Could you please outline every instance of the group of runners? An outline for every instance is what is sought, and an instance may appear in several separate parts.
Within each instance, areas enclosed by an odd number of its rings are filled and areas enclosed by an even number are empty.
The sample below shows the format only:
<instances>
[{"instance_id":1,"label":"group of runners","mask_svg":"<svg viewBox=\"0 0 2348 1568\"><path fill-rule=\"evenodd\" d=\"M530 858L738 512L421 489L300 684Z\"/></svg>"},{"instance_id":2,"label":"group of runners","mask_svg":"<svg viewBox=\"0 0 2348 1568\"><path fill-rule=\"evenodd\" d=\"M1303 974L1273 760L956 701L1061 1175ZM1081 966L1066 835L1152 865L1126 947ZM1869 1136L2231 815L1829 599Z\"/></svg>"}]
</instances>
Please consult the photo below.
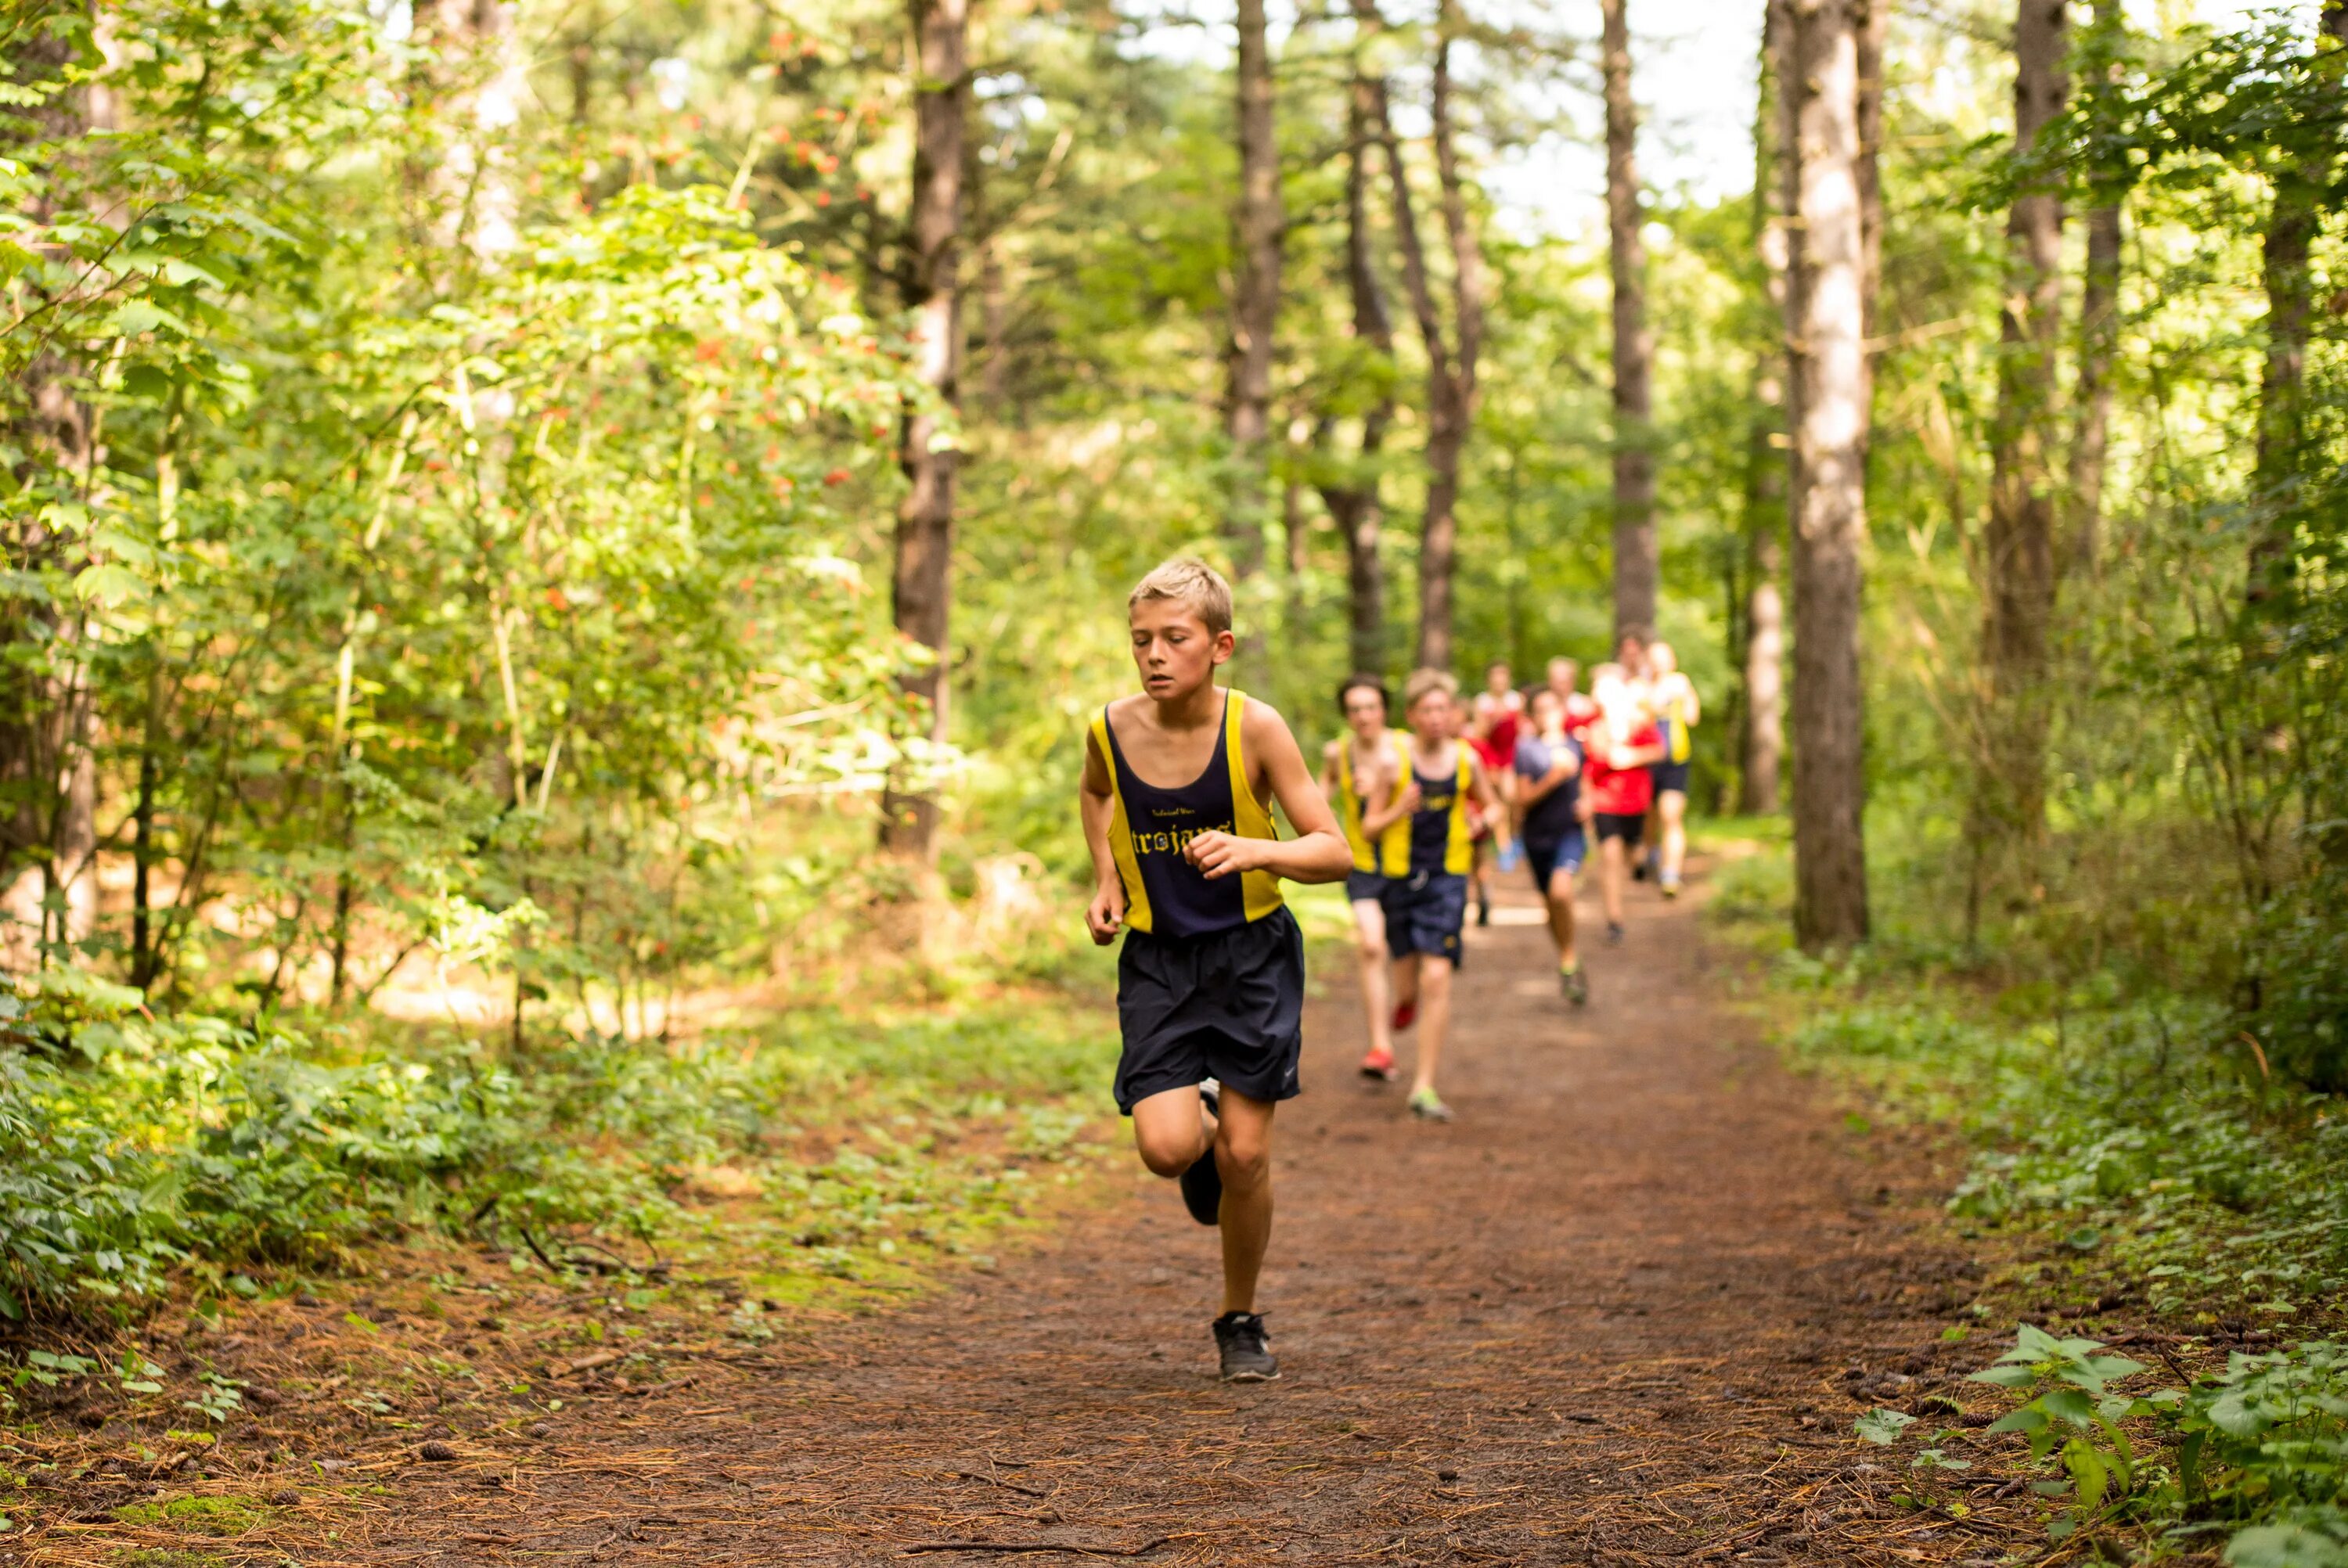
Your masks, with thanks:
<instances>
[{"instance_id":1,"label":"group of runners","mask_svg":"<svg viewBox=\"0 0 2348 1568\"><path fill-rule=\"evenodd\" d=\"M1396 1076L1392 1036L1416 1024L1420 1034L1408 1109L1425 1119L1451 1119L1434 1085L1449 1018L1448 969L1458 966L1467 907L1472 896L1478 924L1489 924L1491 875L1524 864L1544 902L1564 999L1579 1007L1590 998L1575 936L1576 880L1595 841L1607 942L1622 942L1625 881L1654 876L1663 897L1676 897L1683 880L1689 757L1701 702L1669 645L1634 631L1621 639L1617 661L1596 667L1588 694L1578 691L1579 664L1568 657L1550 660L1543 684L1519 691L1506 661L1488 666L1486 689L1464 704L1450 674L1422 669L1404 687L1405 731L1389 728L1389 695L1377 676L1354 675L1340 686L1337 701L1348 732L1326 745L1322 777L1354 855L1348 882L1371 1043L1360 1071L1377 1080Z\"/></svg>"},{"instance_id":2,"label":"group of runners","mask_svg":"<svg viewBox=\"0 0 2348 1568\"><path fill-rule=\"evenodd\" d=\"M1486 690L1464 703L1449 673L1421 669L1405 683L1399 731L1380 678L1355 675L1337 693L1346 732L1326 748L1317 781L1286 722L1269 706L1213 682L1234 650L1230 587L1205 563L1179 558L1148 574L1128 598L1131 649L1143 690L1106 704L1090 720L1078 804L1096 878L1086 923L1097 944L1117 941L1121 1051L1113 1088L1147 1168L1177 1181L1192 1218L1220 1228L1225 1299L1212 1327L1225 1381L1251 1382L1279 1376L1255 1294L1272 1223L1271 1137L1276 1103L1298 1094L1304 979L1303 935L1284 902L1282 881L1347 884L1372 1040L1361 1071L1383 1082L1395 1077L1394 1036L1416 1026L1409 1112L1425 1121L1453 1119L1436 1088L1469 902L1488 921L1491 871L1526 864L1545 902L1564 996L1578 1007L1590 996L1575 946L1574 881L1595 838L1609 942L1622 940L1624 883L1652 869L1665 897L1680 889L1689 743L1700 704L1667 646L1633 633L1581 693L1572 660L1551 660L1543 684L1519 692L1504 663L1489 668ZM1295 834L1282 840L1271 816L1275 801Z\"/></svg>"}]
</instances>

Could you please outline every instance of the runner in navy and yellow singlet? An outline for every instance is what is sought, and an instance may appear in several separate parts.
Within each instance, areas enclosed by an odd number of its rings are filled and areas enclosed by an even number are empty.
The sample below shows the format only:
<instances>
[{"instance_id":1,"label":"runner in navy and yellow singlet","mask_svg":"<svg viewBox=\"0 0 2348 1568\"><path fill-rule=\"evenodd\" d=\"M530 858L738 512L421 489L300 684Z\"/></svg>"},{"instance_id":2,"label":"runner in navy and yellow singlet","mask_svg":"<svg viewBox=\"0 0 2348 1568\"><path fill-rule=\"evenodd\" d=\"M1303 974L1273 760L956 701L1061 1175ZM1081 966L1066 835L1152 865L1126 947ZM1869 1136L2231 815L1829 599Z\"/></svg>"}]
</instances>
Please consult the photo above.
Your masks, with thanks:
<instances>
[{"instance_id":1,"label":"runner in navy and yellow singlet","mask_svg":"<svg viewBox=\"0 0 2348 1568\"><path fill-rule=\"evenodd\" d=\"M1278 1376L1254 1297L1271 1225L1270 1136L1276 1102L1297 1094L1304 975L1302 936L1281 895L1280 881L1339 882L1352 867L1347 844L1283 720L1266 705L1213 685L1213 671L1233 653L1230 587L1204 563L1176 559L1146 576L1128 600L1131 647L1144 692L1112 702L1094 717L1087 738L1078 805L1097 880L1086 923L1097 944L1126 938L1118 959L1118 1009L1124 1045L1114 1082L1119 1109L1132 1115L1139 1156L1153 1173L1178 1178L1193 1217L1221 1226L1225 1311L1212 1325L1225 1379L1253 1382ZM1275 798L1300 836L1281 842L1268 809Z\"/></svg>"},{"instance_id":2,"label":"runner in navy and yellow singlet","mask_svg":"<svg viewBox=\"0 0 2348 1568\"><path fill-rule=\"evenodd\" d=\"M1387 880L1385 896L1387 941L1395 960L1397 995L1416 1005L1417 1038L1410 1111L1423 1119L1447 1121L1452 1117L1434 1086L1447 1030L1451 974L1462 958L1462 937L1473 851L1467 809L1471 798L1483 805L1503 850L1513 842L1498 795L1472 748L1457 737L1457 682L1448 673L1421 669L1406 685L1406 714L1413 737L1403 801L1410 811L1407 875Z\"/></svg>"},{"instance_id":3,"label":"runner in navy and yellow singlet","mask_svg":"<svg viewBox=\"0 0 2348 1568\"><path fill-rule=\"evenodd\" d=\"M1347 879L1347 896L1354 921L1360 987L1368 1019L1370 1047L1360 1067L1365 1076L1390 1081L1395 1074L1391 1041L1389 963L1382 896L1385 879L1406 871L1408 857L1407 810L1400 804L1400 781L1408 769L1409 735L1388 728L1388 702L1383 683L1372 675L1355 675L1342 685L1337 697L1349 731L1324 747L1322 786L1334 805L1353 855L1354 870Z\"/></svg>"},{"instance_id":4,"label":"runner in navy and yellow singlet","mask_svg":"<svg viewBox=\"0 0 2348 1568\"><path fill-rule=\"evenodd\" d=\"M1648 648L1651 676L1647 698L1663 743L1663 756L1651 766L1659 830L1656 860L1661 892L1665 898L1675 897L1680 889L1686 846L1684 825L1692 754L1692 732L1700 721L1701 704L1692 681L1677 667L1674 651L1668 642L1657 641Z\"/></svg>"}]
</instances>

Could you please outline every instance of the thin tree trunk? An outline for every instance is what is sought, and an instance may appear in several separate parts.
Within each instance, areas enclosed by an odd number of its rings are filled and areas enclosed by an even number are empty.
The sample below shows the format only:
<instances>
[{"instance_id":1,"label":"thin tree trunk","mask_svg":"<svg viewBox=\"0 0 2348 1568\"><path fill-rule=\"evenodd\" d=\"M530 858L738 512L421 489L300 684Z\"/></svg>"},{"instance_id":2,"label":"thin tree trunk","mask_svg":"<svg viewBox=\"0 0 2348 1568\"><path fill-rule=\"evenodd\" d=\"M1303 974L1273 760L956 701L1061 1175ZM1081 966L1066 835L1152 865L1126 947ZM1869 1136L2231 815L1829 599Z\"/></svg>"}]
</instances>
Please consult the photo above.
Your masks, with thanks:
<instances>
[{"instance_id":1,"label":"thin tree trunk","mask_svg":"<svg viewBox=\"0 0 2348 1568\"><path fill-rule=\"evenodd\" d=\"M910 11L917 60L912 206L903 272L903 304L915 320L916 374L949 409L958 406L962 355L958 288L969 72L967 58L967 0L911 0ZM931 739L944 742L949 716L948 636L957 455L939 443L938 419L924 411L906 416L901 428L900 462L911 488L900 509L894 546L893 614L898 632L928 651L929 662L905 677L901 685L928 707ZM925 861L934 856L939 803L925 786L885 792L880 842L886 851Z\"/></svg>"},{"instance_id":2,"label":"thin tree trunk","mask_svg":"<svg viewBox=\"0 0 2348 1568\"><path fill-rule=\"evenodd\" d=\"M2249 547L2245 600L2254 608L2285 597L2295 573L2294 539L2306 441L2305 371L2312 305L2312 243L2321 225L2320 190L2328 169L2286 164L2277 174L2262 249L2261 284L2268 304L2252 498L2257 516ZM2322 32L2334 38L2348 39L2348 2L2325 0L2319 23Z\"/></svg>"},{"instance_id":3,"label":"thin tree trunk","mask_svg":"<svg viewBox=\"0 0 2348 1568\"><path fill-rule=\"evenodd\" d=\"M2060 197L2044 179L2030 180L2013 200L2008 225L2008 279L2002 321L1989 516L1983 541L1985 710L1979 743L1983 772L1972 801L1972 826L1979 845L2026 846L2042 836L2044 816L2044 764L2050 722L2050 641L2057 589L2057 495L2053 466L2062 291ZM2066 0L2024 0L2016 14L2016 155L2028 156L2044 127L2065 108L2068 87L2065 67Z\"/></svg>"},{"instance_id":4,"label":"thin tree trunk","mask_svg":"<svg viewBox=\"0 0 2348 1568\"><path fill-rule=\"evenodd\" d=\"M2071 514L2064 569L2092 574L2097 569L2109 425L2114 404L2113 373L2116 354L2123 236L2123 166L2112 171L2120 179L2099 188L2097 203L2085 213L2086 239L2080 318L2075 425L2068 461L2068 487ZM2094 27L2100 48L2094 63L2097 74L2086 86L2098 108L2098 124L2106 117L2100 108L2111 92L2125 23L2121 0L2096 0Z\"/></svg>"},{"instance_id":5,"label":"thin tree trunk","mask_svg":"<svg viewBox=\"0 0 2348 1568\"><path fill-rule=\"evenodd\" d=\"M1226 415L1231 465L1224 525L1238 588L1243 601L1264 567L1271 379L1281 283L1283 217L1274 112L1275 101L1265 0L1239 0L1236 127L1241 187L1233 216L1235 249ZM1246 683L1261 685L1269 674L1269 644L1261 627L1243 630L1241 669Z\"/></svg>"},{"instance_id":6,"label":"thin tree trunk","mask_svg":"<svg viewBox=\"0 0 2348 1568\"><path fill-rule=\"evenodd\" d=\"M1745 815L1773 815L1779 807L1783 747L1784 608L1780 589L1787 469L1785 455L1785 364L1781 354L1756 356L1747 453L1742 646L1738 650L1742 678L1737 809ZM1786 302L1787 232L1782 163L1782 62L1790 26L1787 0L1770 0L1765 15L1755 130L1756 158L1753 228L1771 305L1782 314Z\"/></svg>"},{"instance_id":7,"label":"thin tree trunk","mask_svg":"<svg viewBox=\"0 0 2348 1568\"><path fill-rule=\"evenodd\" d=\"M1879 318L1881 295L1881 262L1884 223L1880 178L1885 50L1893 0L1855 0L1858 56L1859 152L1856 168L1860 210L1862 312L1869 357L1870 386L1874 364L1881 350Z\"/></svg>"},{"instance_id":8,"label":"thin tree trunk","mask_svg":"<svg viewBox=\"0 0 2348 1568\"><path fill-rule=\"evenodd\" d=\"M1861 222L1859 62L1863 13L1859 0L1794 0L1788 63L1783 84L1794 132L1786 152L1793 166L1787 314L1796 459L1792 497L1795 661L1793 702L1797 937L1811 951L1861 941L1868 932L1864 831L1864 694L1860 666L1861 557L1867 527L1864 480L1870 395L1863 291L1866 244Z\"/></svg>"},{"instance_id":9,"label":"thin tree trunk","mask_svg":"<svg viewBox=\"0 0 2348 1568\"><path fill-rule=\"evenodd\" d=\"M1394 348L1393 323L1374 262L1369 209L1369 151L1379 123L1378 88L1361 70L1358 56L1348 95L1346 267L1352 307L1351 331L1358 354L1376 356L1377 397L1362 414L1362 431L1356 461L1344 477L1326 479L1318 486L1323 503L1346 546L1348 569L1348 635L1350 668L1356 672L1381 674L1385 662L1385 579L1381 548L1382 512L1376 466L1394 412L1390 371ZM1317 442L1325 447L1332 417L1324 415Z\"/></svg>"},{"instance_id":10,"label":"thin tree trunk","mask_svg":"<svg viewBox=\"0 0 2348 1568\"><path fill-rule=\"evenodd\" d=\"M1632 93L1626 0L1602 0L1601 60L1607 147L1607 187L1612 314L1612 466L1613 620L1616 638L1633 630L1653 634L1661 569L1654 514L1655 485L1652 446L1651 335L1646 323L1643 217L1635 159L1637 113Z\"/></svg>"},{"instance_id":11,"label":"thin tree trunk","mask_svg":"<svg viewBox=\"0 0 2348 1568\"><path fill-rule=\"evenodd\" d=\"M1420 667L1447 669L1453 654L1453 601L1459 463L1475 413L1478 361L1482 339L1485 282L1480 251L1466 207L1464 182L1456 151L1451 54L1460 18L1454 0L1443 0L1437 11L1437 38L1430 109L1443 216L1453 255L1456 343L1447 338L1427 269L1412 197L1382 77L1369 77L1373 128L1386 155L1390 199L1405 286L1428 360L1428 434L1424 453L1428 482L1422 518L1419 571L1420 619L1415 660ZM1385 26L1373 0L1354 0L1354 12L1365 40L1376 36Z\"/></svg>"}]
</instances>

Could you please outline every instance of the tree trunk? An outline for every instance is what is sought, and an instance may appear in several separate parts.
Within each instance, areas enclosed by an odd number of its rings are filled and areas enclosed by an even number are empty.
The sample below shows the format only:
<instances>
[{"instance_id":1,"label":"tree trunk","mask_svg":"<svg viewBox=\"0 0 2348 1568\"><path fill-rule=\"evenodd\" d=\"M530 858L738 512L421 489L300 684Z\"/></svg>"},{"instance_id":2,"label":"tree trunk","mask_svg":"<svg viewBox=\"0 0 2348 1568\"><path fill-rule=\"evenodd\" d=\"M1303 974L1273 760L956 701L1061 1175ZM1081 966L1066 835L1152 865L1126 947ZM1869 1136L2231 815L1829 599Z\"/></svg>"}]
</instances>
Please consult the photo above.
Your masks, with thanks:
<instances>
[{"instance_id":1,"label":"tree trunk","mask_svg":"<svg viewBox=\"0 0 2348 1568\"><path fill-rule=\"evenodd\" d=\"M1364 413L1357 468L1343 482L1322 485L1323 500L1347 547L1349 652L1353 671L1382 675L1385 664L1385 588L1380 534L1382 516L1375 467L1394 411L1390 377L1379 374L1380 395ZM1369 154L1378 108L1375 87L1357 68L1348 98L1347 271L1353 312L1352 333L1358 349L1375 354L1385 367L1391 365L1394 348L1392 322L1374 263L1369 212Z\"/></svg>"},{"instance_id":2,"label":"tree trunk","mask_svg":"<svg viewBox=\"0 0 2348 1568\"><path fill-rule=\"evenodd\" d=\"M450 133L435 176L440 187L446 241L462 248L477 265L493 265L519 244L520 198L514 187L509 143L530 90L524 51L505 0L441 0L438 7L438 38L463 75L463 84L443 110Z\"/></svg>"},{"instance_id":3,"label":"tree trunk","mask_svg":"<svg viewBox=\"0 0 2348 1568\"><path fill-rule=\"evenodd\" d=\"M1880 179L1885 47L1893 0L1855 0L1859 81L1858 114L1859 150L1857 165L1861 243L1861 305L1870 371L1881 351L1879 317L1881 294L1881 256L1884 222Z\"/></svg>"},{"instance_id":4,"label":"tree trunk","mask_svg":"<svg viewBox=\"0 0 2348 1568\"><path fill-rule=\"evenodd\" d=\"M1264 566L1267 515L1267 468L1272 369L1281 282L1283 218L1274 113L1275 100L1265 0L1238 0L1237 128L1241 189L1233 215L1234 278L1228 364L1227 430L1230 468L1224 525L1235 583L1244 606ZM1262 626L1246 628L1243 616L1240 670L1246 682L1261 686L1269 673L1269 644Z\"/></svg>"},{"instance_id":5,"label":"tree trunk","mask_svg":"<svg viewBox=\"0 0 2348 1568\"><path fill-rule=\"evenodd\" d=\"M1459 463L1475 414L1486 283L1480 250L1467 211L1464 181L1457 156L1450 56L1460 21L1455 0L1440 0L1430 109L1443 219L1452 252L1456 343L1447 338L1426 265L1413 200L1382 78L1370 78L1375 129L1387 158L1389 191L1405 285L1428 360L1429 426L1425 453L1427 484L1422 523L1419 569L1420 620L1415 661L1420 667L1447 669L1453 658L1453 600ZM1373 0L1354 0L1354 13L1365 38L1375 36L1385 26Z\"/></svg>"},{"instance_id":6,"label":"tree trunk","mask_svg":"<svg viewBox=\"0 0 2348 1568\"><path fill-rule=\"evenodd\" d=\"M911 0L910 12L917 59L912 203L902 274L903 304L915 322L915 374L949 408L958 407L962 347L958 289L969 73L967 59L967 0ZM902 420L899 459L911 488L899 511L894 548L893 614L898 632L927 651L929 661L902 679L903 689L927 705L931 740L945 741L949 716L948 636L957 456L939 443L938 421L927 412ZM880 843L885 851L925 861L934 856L939 804L927 784L912 789L890 788L884 794Z\"/></svg>"},{"instance_id":7,"label":"tree trunk","mask_svg":"<svg viewBox=\"0 0 2348 1568\"><path fill-rule=\"evenodd\" d=\"M1983 543L1985 710L1979 743L1982 772L1971 805L1977 849L1996 845L2025 846L2042 836L2044 816L2044 765L2050 720L2050 641L2056 594L2057 491L2052 466L2062 292L2061 244L2063 215L2059 195L2042 178L2017 193L2009 214L2007 284L2002 321L1989 515ZM2065 0L2023 0L2014 32L2016 153L2026 156L2066 101Z\"/></svg>"},{"instance_id":8,"label":"tree trunk","mask_svg":"<svg viewBox=\"0 0 2348 1568\"><path fill-rule=\"evenodd\" d=\"M1739 723L1738 810L1745 815L1773 815L1778 810L1783 752L1784 610L1780 588L1787 471L1785 454L1785 363L1781 353L1756 355L1752 391L1753 416L1748 431L1742 646L1735 650L1742 675ZM1784 195L1780 83L1789 26L1788 0L1770 0L1765 15L1755 128L1754 240L1765 268L1765 284L1771 305L1782 314L1786 301L1787 231Z\"/></svg>"},{"instance_id":9,"label":"tree trunk","mask_svg":"<svg viewBox=\"0 0 2348 1568\"><path fill-rule=\"evenodd\" d=\"M2327 169L2286 164L2277 173L2262 251L2262 286L2268 304L2252 498L2255 517L2248 555L2246 601L2255 609L2286 596L2295 573L2294 542L2306 439L2305 374L2312 302L2311 247L2321 223L2319 189ZM2319 23L2323 34L2348 41L2348 2L2325 0Z\"/></svg>"},{"instance_id":10,"label":"tree trunk","mask_svg":"<svg viewBox=\"0 0 2348 1568\"><path fill-rule=\"evenodd\" d=\"M1612 313L1612 461L1613 621L1616 639L1633 630L1651 635L1654 628L1660 567L1654 509L1651 374L1653 342L1645 320L1646 257L1642 231L1643 208L1635 159L1636 118L1625 0L1602 0L1601 60L1607 147L1607 186Z\"/></svg>"},{"instance_id":11,"label":"tree trunk","mask_svg":"<svg viewBox=\"0 0 2348 1568\"><path fill-rule=\"evenodd\" d=\"M2068 486L2071 517L2062 569L2094 573L2099 557L2103 490L2110 420L2114 404L2113 373L2116 354L2123 234L2122 202L2127 173L2124 159L2097 180L2097 201L2085 214L2086 241L2080 320L2075 424L2068 461ZM2097 108L2094 129L2109 121L2103 106L2111 94L2125 24L2122 0L2096 0L2094 27L2097 49L2087 89Z\"/></svg>"},{"instance_id":12,"label":"tree trunk","mask_svg":"<svg viewBox=\"0 0 2348 1568\"><path fill-rule=\"evenodd\" d=\"M1861 229L1859 59L1863 15L1859 0L1794 0L1784 89L1794 131L1786 153L1793 165L1787 303L1795 460L1791 503L1795 632L1793 704L1797 937L1810 951L1859 942L1869 931L1864 835L1863 700L1859 645L1862 550L1867 528L1864 478L1871 389L1865 329L1865 237Z\"/></svg>"}]
</instances>

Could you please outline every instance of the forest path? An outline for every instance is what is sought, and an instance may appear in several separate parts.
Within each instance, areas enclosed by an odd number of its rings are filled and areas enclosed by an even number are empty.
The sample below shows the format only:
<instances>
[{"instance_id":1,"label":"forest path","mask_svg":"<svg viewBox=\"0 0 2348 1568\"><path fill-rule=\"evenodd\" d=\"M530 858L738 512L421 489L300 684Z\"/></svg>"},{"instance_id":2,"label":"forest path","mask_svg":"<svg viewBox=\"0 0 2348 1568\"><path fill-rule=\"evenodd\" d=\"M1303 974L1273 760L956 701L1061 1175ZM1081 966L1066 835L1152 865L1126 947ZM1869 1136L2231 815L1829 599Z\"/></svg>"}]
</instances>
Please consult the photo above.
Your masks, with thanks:
<instances>
[{"instance_id":1,"label":"forest path","mask_svg":"<svg viewBox=\"0 0 2348 1568\"><path fill-rule=\"evenodd\" d=\"M944 1541L1086 1549L1160 1563L1745 1561L1964 1562L1988 1543L1988 1519L1899 1513L1900 1461L1849 1437L1858 1410L1958 1387L1938 1335L1963 1299L1962 1264L1924 1237L1931 1182L1921 1160L1852 1135L1813 1088L1786 1074L1719 1001L1693 899L1671 906L1637 888L1628 944L1590 948L1594 999L1582 1012L1562 1006L1532 899L1509 889L1495 927L1472 933L1447 1091L1460 1119L1449 1127L1411 1123L1399 1088L1359 1080L1360 1009L1349 984L1333 985L1309 1014L1305 1096L1280 1112L1278 1230L1262 1299L1285 1376L1267 1386L1224 1388L1213 1378L1214 1236L1188 1220L1171 1186L1146 1178L1019 1257L914 1309L824 1330L760 1368L712 1368L694 1389L566 1409L550 1440L493 1463L406 1467L361 1557L378 1562L884 1563Z\"/></svg>"}]
</instances>

